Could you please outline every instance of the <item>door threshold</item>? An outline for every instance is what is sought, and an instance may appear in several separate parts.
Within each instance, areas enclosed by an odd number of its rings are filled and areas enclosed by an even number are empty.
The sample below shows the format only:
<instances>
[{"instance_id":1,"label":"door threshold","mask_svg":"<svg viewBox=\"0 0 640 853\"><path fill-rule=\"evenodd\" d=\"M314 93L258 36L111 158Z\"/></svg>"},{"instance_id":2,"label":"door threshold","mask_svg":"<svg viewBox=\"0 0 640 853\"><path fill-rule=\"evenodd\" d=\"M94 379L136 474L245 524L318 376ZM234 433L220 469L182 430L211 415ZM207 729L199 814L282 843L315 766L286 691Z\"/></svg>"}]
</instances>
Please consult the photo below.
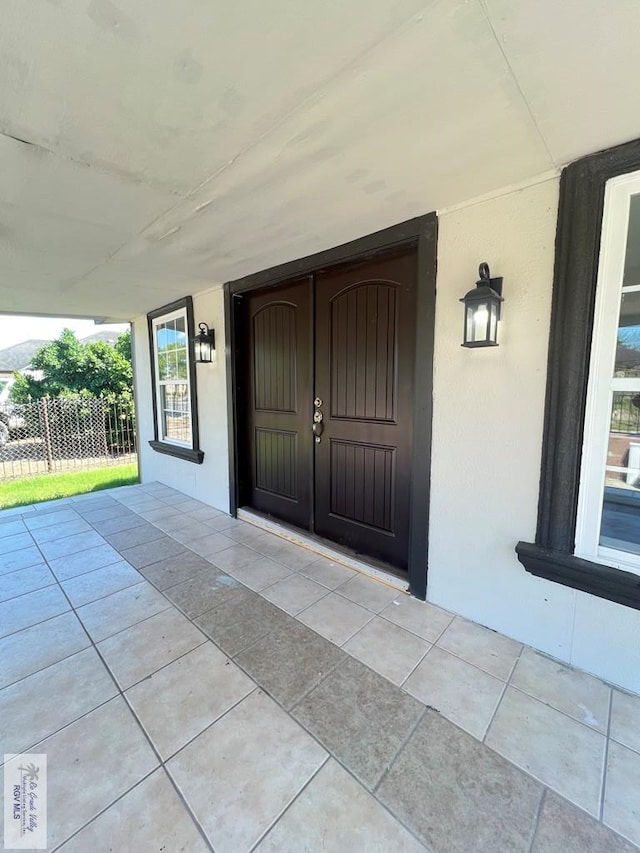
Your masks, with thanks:
<instances>
[{"instance_id":1,"label":"door threshold","mask_svg":"<svg viewBox=\"0 0 640 853\"><path fill-rule=\"evenodd\" d=\"M408 580L398 576L397 571L392 567L369 558L365 559L347 549L312 534L305 533L296 528L250 508L244 507L237 510L237 518L276 535L285 540L314 552L319 555L353 570L377 580L399 591L408 592Z\"/></svg>"}]
</instances>

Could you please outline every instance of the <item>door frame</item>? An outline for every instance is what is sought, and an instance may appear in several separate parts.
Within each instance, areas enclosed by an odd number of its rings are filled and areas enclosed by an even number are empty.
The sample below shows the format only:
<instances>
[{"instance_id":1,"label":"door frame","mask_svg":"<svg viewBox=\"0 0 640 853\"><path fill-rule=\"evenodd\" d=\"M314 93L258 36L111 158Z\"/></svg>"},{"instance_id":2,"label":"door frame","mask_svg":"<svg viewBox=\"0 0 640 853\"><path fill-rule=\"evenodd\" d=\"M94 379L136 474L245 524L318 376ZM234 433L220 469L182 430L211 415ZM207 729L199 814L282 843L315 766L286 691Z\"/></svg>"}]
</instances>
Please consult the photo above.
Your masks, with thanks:
<instances>
[{"instance_id":1,"label":"door frame","mask_svg":"<svg viewBox=\"0 0 640 853\"><path fill-rule=\"evenodd\" d=\"M242 379L246 350L241 321L241 295L316 273L343 263L366 260L388 250L404 246L417 248L416 337L414 388L412 470L410 502L411 506L408 564L409 593L422 600L426 598L428 563L428 530L429 526L433 368L438 220L436 213L429 213L330 249L228 282L224 285L229 457L229 499L231 516L237 515L241 482L240 478L238 425L243 396Z\"/></svg>"}]
</instances>

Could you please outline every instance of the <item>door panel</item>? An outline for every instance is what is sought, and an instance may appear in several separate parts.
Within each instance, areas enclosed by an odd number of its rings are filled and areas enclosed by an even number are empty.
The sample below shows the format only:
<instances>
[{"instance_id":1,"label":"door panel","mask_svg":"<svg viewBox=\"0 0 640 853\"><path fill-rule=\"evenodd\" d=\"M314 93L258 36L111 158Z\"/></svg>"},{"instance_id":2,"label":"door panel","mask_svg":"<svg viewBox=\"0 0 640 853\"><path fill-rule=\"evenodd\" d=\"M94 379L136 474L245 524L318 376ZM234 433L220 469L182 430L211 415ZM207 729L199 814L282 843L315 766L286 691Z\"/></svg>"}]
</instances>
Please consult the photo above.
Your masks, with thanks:
<instances>
[{"instance_id":1,"label":"door panel","mask_svg":"<svg viewBox=\"0 0 640 853\"><path fill-rule=\"evenodd\" d=\"M312 387L311 364L311 281L307 278L301 282L248 296L247 304L249 392L247 408L248 446L249 454L248 475L250 503L257 509L308 529L310 525L311 507L312 453L311 435Z\"/></svg>"},{"instance_id":2,"label":"door panel","mask_svg":"<svg viewBox=\"0 0 640 853\"><path fill-rule=\"evenodd\" d=\"M361 552L378 557L400 568L407 568L409 530L415 336L416 253L412 251L323 273L316 277L316 397L321 403L323 433L315 446L315 532Z\"/></svg>"}]
</instances>

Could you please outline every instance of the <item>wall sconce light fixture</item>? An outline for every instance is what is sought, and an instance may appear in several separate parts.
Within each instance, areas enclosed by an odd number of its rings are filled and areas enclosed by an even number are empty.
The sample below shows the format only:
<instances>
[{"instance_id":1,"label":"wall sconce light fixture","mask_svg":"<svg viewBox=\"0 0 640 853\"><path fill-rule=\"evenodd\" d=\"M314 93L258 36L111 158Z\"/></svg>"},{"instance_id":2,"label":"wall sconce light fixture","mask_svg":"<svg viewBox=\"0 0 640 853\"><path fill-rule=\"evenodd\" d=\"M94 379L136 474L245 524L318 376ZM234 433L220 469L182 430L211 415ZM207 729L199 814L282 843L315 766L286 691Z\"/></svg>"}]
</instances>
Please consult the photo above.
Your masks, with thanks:
<instances>
[{"instance_id":1,"label":"wall sconce light fixture","mask_svg":"<svg viewBox=\"0 0 640 853\"><path fill-rule=\"evenodd\" d=\"M199 326L200 333L192 339L194 346L194 359L196 363L211 363L213 350L215 350L215 331L209 328L206 323L200 323Z\"/></svg>"},{"instance_id":2,"label":"wall sconce light fixture","mask_svg":"<svg viewBox=\"0 0 640 853\"><path fill-rule=\"evenodd\" d=\"M497 346L497 329L501 311L503 277L497 277L491 278L488 264L484 262L479 265L479 278L475 287L466 294L460 301L464 303L465 308L464 327L464 338L462 346L467 347L476 347Z\"/></svg>"}]
</instances>

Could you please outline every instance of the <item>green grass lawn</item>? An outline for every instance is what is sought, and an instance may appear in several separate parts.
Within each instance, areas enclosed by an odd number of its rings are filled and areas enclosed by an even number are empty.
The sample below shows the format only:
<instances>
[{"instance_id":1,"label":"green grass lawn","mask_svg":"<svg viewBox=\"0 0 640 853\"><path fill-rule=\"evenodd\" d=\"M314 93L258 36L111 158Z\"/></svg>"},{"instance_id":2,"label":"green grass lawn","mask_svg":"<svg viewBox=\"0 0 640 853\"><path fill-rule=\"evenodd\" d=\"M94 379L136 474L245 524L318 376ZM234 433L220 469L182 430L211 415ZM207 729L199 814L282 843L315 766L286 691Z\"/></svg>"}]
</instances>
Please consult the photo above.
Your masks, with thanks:
<instances>
[{"instance_id":1,"label":"green grass lawn","mask_svg":"<svg viewBox=\"0 0 640 853\"><path fill-rule=\"evenodd\" d=\"M8 481L0 483L0 509L4 509L106 489L118 486L129 485L139 482L138 469L136 463L126 465L107 467L84 471L43 475Z\"/></svg>"}]
</instances>

